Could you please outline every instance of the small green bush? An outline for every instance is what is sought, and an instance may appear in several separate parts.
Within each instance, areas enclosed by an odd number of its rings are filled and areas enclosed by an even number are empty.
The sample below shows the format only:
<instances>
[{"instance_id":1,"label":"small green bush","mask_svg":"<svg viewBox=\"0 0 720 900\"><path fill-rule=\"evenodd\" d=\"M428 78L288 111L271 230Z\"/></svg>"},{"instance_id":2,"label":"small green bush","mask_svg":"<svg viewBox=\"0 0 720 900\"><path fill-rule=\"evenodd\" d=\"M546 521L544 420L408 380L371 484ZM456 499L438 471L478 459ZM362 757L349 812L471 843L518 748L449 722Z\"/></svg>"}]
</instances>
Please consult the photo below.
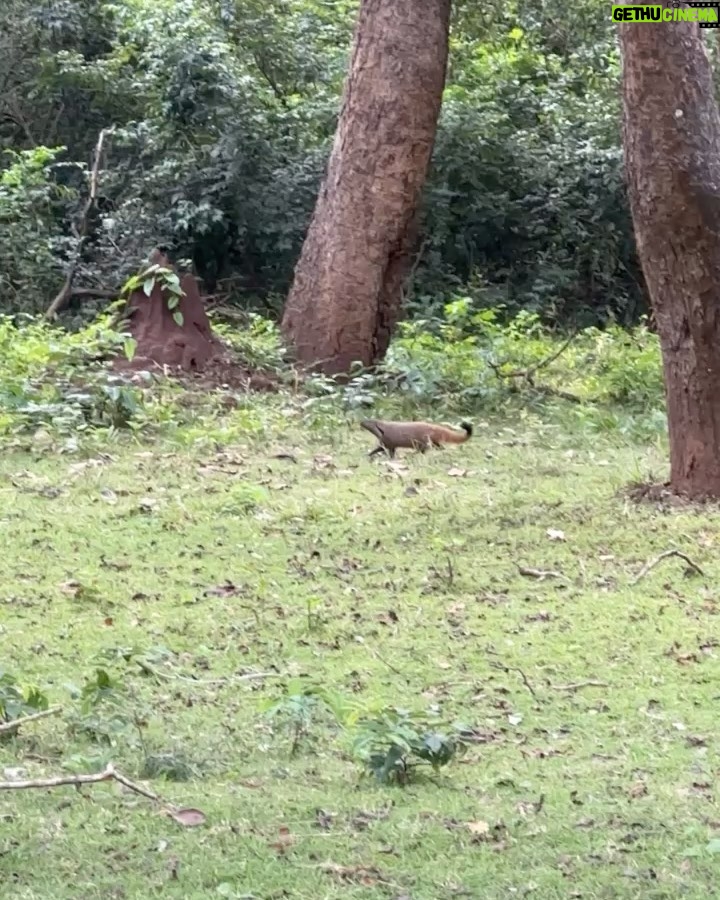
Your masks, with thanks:
<instances>
[{"instance_id":1,"label":"small green bush","mask_svg":"<svg viewBox=\"0 0 720 900\"><path fill-rule=\"evenodd\" d=\"M63 434L76 434L90 428L126 428L143 407L143 394L139 387L112 373L103 361L110 351L116 352L123 347L126 337L111 329L107 315L81 331L71 334L44 321L25 317L20 318L0 317L0 358L4 359L0 379L0 433L15 433L48 426Z\"/></svg>"}]
</instances>

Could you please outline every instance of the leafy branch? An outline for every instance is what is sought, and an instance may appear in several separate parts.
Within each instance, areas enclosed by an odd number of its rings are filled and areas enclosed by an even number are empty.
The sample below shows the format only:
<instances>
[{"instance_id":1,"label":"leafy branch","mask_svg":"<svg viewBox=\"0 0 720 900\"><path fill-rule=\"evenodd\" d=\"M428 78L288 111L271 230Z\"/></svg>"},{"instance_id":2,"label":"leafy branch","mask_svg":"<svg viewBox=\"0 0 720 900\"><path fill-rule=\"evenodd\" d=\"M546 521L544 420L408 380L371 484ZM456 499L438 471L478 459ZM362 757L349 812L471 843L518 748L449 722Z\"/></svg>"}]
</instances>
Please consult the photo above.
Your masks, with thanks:
<instances>
[{"instance_id":1,"label":"leafy branch","mask_svg":"<svg viewBox=\"0 0 720 900\"><path fill-rule=\"evenodd\" d=\"M185 294L181 286L179 276L169 267L154 263L139 273L130 277L123 286L121 292L122 296L128 296L137 291L142 290L146 297L150 298L156 285L160 285L161 291L165 291L168 295L167 300L167 307L172 313L174 322L181 328L184 323L184 317L178 307L181 299Z\"/></svg>"}]
</instances>

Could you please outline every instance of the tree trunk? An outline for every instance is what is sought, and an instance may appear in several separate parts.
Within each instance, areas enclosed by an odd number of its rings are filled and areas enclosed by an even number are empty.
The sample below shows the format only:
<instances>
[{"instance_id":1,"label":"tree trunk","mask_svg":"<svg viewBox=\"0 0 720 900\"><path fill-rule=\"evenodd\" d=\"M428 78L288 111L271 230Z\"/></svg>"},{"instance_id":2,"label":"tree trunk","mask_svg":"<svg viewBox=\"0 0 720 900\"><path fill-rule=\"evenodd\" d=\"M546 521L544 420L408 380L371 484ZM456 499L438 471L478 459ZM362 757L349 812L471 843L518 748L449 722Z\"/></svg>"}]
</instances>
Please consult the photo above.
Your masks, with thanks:
<instances>
[{"instance_id":1,"label":"tree trunk","mask_svg":"<svg viewBox=\"0 0 720 900\"><path fill-rule=\"evenodd\" d=\"M720 117L714 96L711 68L697 23L630 23L619 25L623 62L624 146L632 215L640 259L650 295L662 351L669 429L672 488L695 497L720 496Z\"/></svg>"},{"instance_id":2,"label":"tree trunk","mask_svg":"<svg viewBox=\"0 0 720 900\"><path fill-rule=\"evenodd\" d=\"M332 375L347 372L355 361L368 366L383 358L400 314L403 282L409 271L415 236L415 216L432 151L446 73L450 0L361 0L349 75L346 82L340 116L328 167L295 273L282 322L283 333L294 346L296 361Z\"/></svg>"}]
</instances>

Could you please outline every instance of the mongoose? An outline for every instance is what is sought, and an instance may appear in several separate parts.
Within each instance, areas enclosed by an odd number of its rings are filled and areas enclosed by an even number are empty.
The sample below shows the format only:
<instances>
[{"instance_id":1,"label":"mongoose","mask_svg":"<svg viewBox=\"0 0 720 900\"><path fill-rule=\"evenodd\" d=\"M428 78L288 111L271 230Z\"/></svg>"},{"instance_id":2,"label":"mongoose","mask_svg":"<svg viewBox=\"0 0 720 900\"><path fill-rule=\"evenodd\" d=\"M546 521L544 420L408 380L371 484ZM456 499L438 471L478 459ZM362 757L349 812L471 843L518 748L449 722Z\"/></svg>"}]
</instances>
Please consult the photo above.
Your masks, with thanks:
<instances>
[{"instance_id":1,"label":"mongoose","mask_svg":"<svg viewBox=\"0 0 720 900\"><path fill-rule=\"evenodd\" d=\"M369 431L378 439L379 443L369 454L369 458L381 452L387 452L390 458L394 458L396 449L401 448L412 448L424 453L430 446L442 449L443 443L463 443L471 437L473 432L472 425L466 422L461 423L461 430L424 422L403 422L368 419L360 422L361 427Z\"/></svg>"}]
</instances>

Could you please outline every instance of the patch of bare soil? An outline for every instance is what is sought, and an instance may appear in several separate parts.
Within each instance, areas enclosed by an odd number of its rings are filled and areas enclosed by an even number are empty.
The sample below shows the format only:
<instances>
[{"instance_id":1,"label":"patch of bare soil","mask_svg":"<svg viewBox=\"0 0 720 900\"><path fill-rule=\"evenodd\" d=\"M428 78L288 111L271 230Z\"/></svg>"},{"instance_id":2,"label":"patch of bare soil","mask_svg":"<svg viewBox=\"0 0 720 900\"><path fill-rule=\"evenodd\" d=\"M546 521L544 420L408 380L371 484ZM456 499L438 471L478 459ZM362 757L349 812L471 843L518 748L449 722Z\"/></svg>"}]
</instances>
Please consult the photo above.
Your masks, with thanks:
<instances>
[{"instance_id":1,"label":"patch of bare soil","mask_svg":"<svg viewBox=\"0 0 720 900\"><path fill-rule=\"evenodd\" d=\"M675 491L668 482L662 483L644 482L636 482L628 485L619 491L619 496L626 498L636 503L648 503L663 508L672 508L701 506L718 503L718 498L712 496L692 498L683 493Z\"/></svg>"},{"instance_id":2,"label":"patch of bare soil","mask_svg":"<svg viewBox=\"0 0 720 900\"><path fill-rule=\"evenodd\" d=\"M205 390L215 390L225 388L256 392L276 392L280 386L280 382L274 374L253 370L240 360L235 358L230 348L224 347L226 353L222 356L217 356L208 362L202 371L191 373L177 371L177 378L190 388Z\"/></svg>"}]
</instances>

